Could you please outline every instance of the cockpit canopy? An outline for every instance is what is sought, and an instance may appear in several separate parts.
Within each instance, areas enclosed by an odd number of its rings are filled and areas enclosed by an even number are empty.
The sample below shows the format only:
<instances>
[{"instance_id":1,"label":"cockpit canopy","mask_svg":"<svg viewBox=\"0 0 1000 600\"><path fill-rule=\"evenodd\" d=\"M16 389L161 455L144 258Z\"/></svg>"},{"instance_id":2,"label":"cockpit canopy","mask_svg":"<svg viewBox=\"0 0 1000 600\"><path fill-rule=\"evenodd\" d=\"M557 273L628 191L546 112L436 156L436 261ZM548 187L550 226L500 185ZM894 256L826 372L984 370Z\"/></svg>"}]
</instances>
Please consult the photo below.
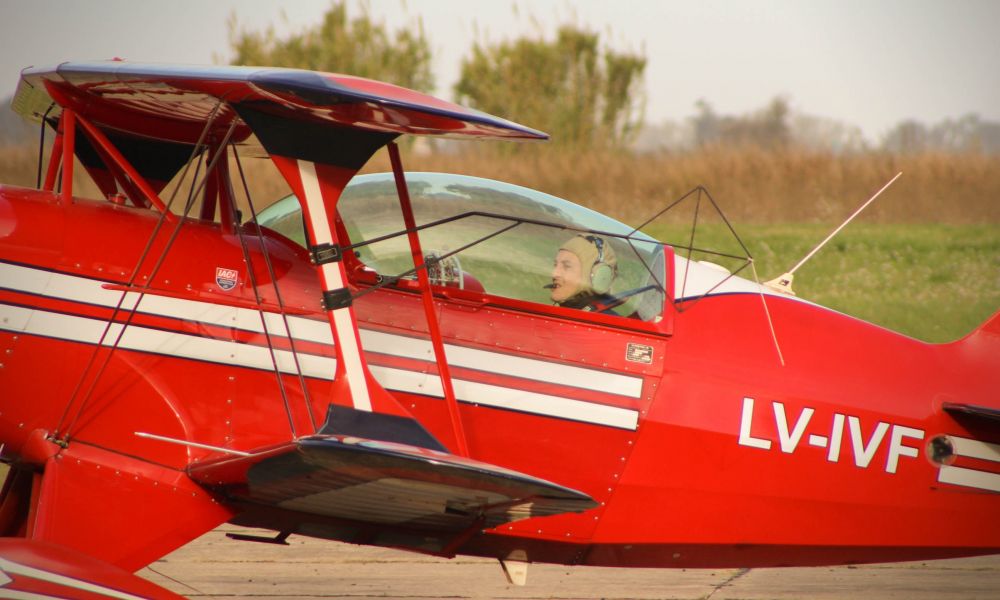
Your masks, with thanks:
<instances>
[{"instance_id":1,"label":"cockpit canopy","mask_svg":"<svg viewBox=\"0 0 1000 600\"><path fill-rule=\"evenodd\" d=\"M438 173L406 173L406 179L416 221L424 254L443 258L439 266L430 268L432 283L463 288L496 296L543 304L553 304L546 286L552 282L553 262L560 245L578 234L595 235L611 246L617 261L617 273L606 295L618 302L608 313L655 322L662 314L665 296L664 248L659 242L609 217L559 198L524 187L477 177ZM392 173L356 176L346 188L338 204L338 212L361 261L382 276L396 276L414 268L402 215ZM288 196L260 213L257 222L305 246L306 242L300 205L295 196Z\"/></svg>"}]
</instances>

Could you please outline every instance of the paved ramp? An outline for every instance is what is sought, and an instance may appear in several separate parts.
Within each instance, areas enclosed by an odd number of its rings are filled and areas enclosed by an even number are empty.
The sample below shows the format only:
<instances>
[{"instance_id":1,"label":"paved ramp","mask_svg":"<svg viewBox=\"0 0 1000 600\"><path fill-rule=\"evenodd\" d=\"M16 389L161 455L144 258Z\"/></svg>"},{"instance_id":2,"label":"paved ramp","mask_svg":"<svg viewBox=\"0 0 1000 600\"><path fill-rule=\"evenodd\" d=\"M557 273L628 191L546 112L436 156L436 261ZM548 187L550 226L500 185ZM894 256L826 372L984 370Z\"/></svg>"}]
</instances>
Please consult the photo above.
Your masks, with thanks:
<instances>
[{"instance_id":1,"label":"paved ramp","mask_svg":"<svg viewBox=\"0 0 1000 600\"><path fill-rule=\"evenodd\" d=\"M225 531L254 532L227 526L210 533L141 571L141 575L171 590L192 598L212 597L218 599L253 597L269 599L370 598L418 600L428 598L578 599L708 599L715 600L796 599L824 600L866 598L920 600L1000 600L1000 556L964 559L842 567L775 569L725 569L707 570L627 569L530 565L526 588L508 585L496 561L470 558L441 559L399 551L369 548L292 536L287 547L226 539Z\"/></svg>"}]
</instances>

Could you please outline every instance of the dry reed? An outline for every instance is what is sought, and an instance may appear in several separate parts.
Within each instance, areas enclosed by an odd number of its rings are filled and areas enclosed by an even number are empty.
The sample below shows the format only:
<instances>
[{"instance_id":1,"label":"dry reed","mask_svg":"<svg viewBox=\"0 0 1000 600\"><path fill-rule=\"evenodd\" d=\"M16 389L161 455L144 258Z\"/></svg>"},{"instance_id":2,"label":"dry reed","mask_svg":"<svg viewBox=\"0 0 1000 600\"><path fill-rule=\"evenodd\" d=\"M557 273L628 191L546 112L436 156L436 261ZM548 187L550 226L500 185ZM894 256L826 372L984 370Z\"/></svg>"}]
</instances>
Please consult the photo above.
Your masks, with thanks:
<instances>
[{"instance_id":1,"label":"dry reed","mask_svg":"<svg viewBox=\"0 0 1000 600\"><path fill-rule=\"evenodd\" d=\"M791 150L767 151L755 148L708 148L693 152L634 155L626 152L561 153L557 148L539 145L516 152L493 152L485 145L465 143L456 151L427 152L404 146L404 164L409 170L444 171L494 178L545 191L630 222L639 222L697 185L705 185L733 221L744 223L799 223L840 221L900 170L905 175L869 209L863 220L876 223L1000 223L1000 157L974 154L923 154L906 156L877 153L839 155ZM0 147L0 182L34 187L38 151L29 147ZM260 208L288 192L287 187L268 160L246 159L244 163L256 207ZM95 197L98 192L83 170L77 165L74 187L76 195ZM389 162L385 152L379 152L363 170L368 172L389 170ZM179 182L183 189L191 182Z\"/></svg>"}]
</instances>

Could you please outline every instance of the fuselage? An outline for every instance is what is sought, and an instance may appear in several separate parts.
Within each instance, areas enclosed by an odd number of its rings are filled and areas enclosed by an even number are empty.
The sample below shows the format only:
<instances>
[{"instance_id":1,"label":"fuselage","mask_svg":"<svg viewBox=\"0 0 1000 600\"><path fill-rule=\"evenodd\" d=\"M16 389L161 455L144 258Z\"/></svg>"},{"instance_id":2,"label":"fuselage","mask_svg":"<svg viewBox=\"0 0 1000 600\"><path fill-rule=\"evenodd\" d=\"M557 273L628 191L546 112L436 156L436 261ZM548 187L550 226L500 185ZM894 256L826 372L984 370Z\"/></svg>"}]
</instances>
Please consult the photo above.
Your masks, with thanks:
<instances>
[{"instance_id":1,"label":"fuselage","mask_svg":"<svg viewBox=\"0 0 1000 600\"><path fill-rule=\"evenodd\" d=\"M656 325L465 291L436 290L435 303L470 457L589 493L601 506L586 512L518 521L472 536L456 552L501 557L522 549L532 561L598 565L680 567L808 565L950 557L1000 552L996 462L960 455L954 465L935 462L927 449L943 435L988 448L1000 442L995 429L957 420L941 410L946 401L994 407L1000 381L995 338L929 345L795 298L725 290L668 304ZM334 340L318 299L321 287L305 249L277 233L245 227L228 232L212 221L160 222L152 211L81 199L63 204L55 194L0 186L0 436L5 460L31 465L31 438L39 432L179 473L213 451L136 436L137 432L245 452L315 432L338 389ZM404 281L360 297L353 303L368 365L375 377L429 432L450 448L455 442L417 289ZM242 505L234 511L233 522L351 541L356 531L339 522ZM358 268L353 290L373 284Z\"/></svg>"}]
</instances>

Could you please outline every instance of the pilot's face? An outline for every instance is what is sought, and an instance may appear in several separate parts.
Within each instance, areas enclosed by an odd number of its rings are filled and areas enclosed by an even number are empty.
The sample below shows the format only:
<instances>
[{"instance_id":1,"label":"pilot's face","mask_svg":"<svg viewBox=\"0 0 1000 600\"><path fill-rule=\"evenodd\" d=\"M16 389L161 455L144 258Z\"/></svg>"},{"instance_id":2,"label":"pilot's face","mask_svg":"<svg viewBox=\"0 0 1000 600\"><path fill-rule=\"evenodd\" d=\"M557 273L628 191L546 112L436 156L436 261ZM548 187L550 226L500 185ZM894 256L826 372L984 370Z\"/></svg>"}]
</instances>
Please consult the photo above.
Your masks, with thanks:
<instances>
[{"instance_id":1,"label":"pilot's face","mask_svg":"<svg viewBox=\"0 0 1000 600\"><path fill-rule=\"evenodd\" d=\"M573 296L580 290L582 283L582 271L580 259L574 253L564 250L558 250L551 275L553 285L550 296L553 302L561 303Z\"/></svg>"}]
</instances>

